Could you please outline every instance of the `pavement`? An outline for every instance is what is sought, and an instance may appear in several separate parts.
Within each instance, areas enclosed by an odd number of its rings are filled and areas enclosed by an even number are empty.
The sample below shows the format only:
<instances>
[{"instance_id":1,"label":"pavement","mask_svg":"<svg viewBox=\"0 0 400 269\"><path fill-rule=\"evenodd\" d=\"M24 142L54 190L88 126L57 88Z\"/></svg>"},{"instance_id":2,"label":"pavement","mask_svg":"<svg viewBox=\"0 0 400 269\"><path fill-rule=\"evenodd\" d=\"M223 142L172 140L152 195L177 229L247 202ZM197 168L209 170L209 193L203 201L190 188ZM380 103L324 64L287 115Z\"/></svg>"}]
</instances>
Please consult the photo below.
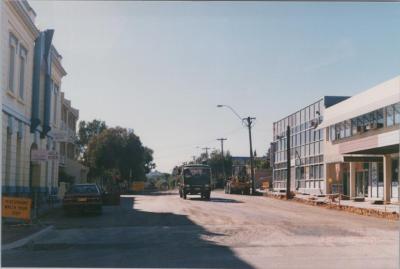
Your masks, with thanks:
<instances>
[{"instance_id":1,"label":"pavement","mask_svg":"<svg viewBox=\"0 0 400 269\"><path fill-rule=\"evenodd\" d=\"M371 209L376 210L382 212L387 212L391 213L393 212L398 213L400 212L399 207L400 209L400 205L398 203L384 204L375 204L371 203L376 199L372 199L366 198L364 202L357 202L353 200L340 200L340 205L350 206L358 208ZM308 195L298 194L296 194L296 197L301 199L308 200L312 197L316 201L320 201L322 202L335 204L339 205L339 200L336 198L334 202L330 201L327 197L320 197Z\"/></svg>"},{"instance_id":2,"label":"pavement","mask_svg":"<svg viewBox=\"0 0 400 269\"><path fill-rule=\"evenodd\" d=\"M188 200L182 200L176 192L167 192L150 195L130 195L122 197L120 206L105 206L102 215L80 215L66 218L60 210L43 218L42 223L55 227L22 247L2 251L2 266L21 267L77 267L190 268L364 268L397 268L399 257L399 221L361 216L307 205L299 203L258 196L229 195L219 191L213 191L211 201L200 200L197 196L189 196Z\"/></svg>"}]
</instances>

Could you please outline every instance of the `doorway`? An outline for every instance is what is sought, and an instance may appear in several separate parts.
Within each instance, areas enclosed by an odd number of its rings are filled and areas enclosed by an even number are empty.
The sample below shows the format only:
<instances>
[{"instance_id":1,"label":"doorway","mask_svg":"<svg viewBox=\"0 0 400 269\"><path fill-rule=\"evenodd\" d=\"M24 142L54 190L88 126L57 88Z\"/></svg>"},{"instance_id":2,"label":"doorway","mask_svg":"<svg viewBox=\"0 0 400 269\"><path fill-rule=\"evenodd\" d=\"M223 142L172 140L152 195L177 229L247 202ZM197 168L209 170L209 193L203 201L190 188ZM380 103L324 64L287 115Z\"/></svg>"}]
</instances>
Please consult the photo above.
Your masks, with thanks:
<instances>
[{"instance_id":1,"label":"doorway","mask_svg":"<svg viewBox=\"0 0 400 269\"><path fill-rule=\"evenodd\" d=\"M368 195L368 170L364 170L360 171L357 171L356 174L356 196L359 197L367 197Z\"/></svg>"}]
</instances>

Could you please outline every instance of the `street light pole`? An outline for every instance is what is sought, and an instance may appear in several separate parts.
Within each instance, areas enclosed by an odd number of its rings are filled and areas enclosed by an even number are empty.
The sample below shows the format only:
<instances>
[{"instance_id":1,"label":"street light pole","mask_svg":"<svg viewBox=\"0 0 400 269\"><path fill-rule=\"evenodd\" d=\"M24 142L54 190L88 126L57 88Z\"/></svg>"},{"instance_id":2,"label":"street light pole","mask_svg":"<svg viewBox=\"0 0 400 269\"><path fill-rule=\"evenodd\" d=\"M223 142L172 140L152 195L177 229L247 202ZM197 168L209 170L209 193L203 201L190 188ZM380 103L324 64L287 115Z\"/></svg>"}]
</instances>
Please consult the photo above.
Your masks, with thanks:
<instances>
[{"instance_id":1,"label":"street light pole","mask_svg":"<svg viewBox=\"0 0 400 269\"><path fill-rule=\"evenodd\" d=\"M251 187L252 195L256 194L255 193L255 187L254 168L254 160L252 144L252 140L251 129L253 121L256 118L248 116L250 117L242 119L246 121L246 126L248 127L249 137L250 155L250 166L251 172L250 170L251 176Z\"/></svg>"},{"instance_id":2,"label":"street light pole","mask_svg":"<svg viewBox=\"0 0 400 269\"><path fill-rule=\"evenodd\" d=\"M226 182L226 178L225 165L225 160L224 155L223 144L224 140L227 140L227 138L220 138L216 140L219 140L221 143L221 147L222 163L223 163L222 167L223 173L223 177L224 183Z\"/></svg>"},{"instance_id":3,"label":"street light pole","mask_svg":"<svg viewBox=\"0 0 400 269\"><path fill-rule=\"evenodd\" d=\"M251 179L251 190L253 196L255 193L255 187L254 168L254 159L253 155L252 142L251 129L253 122L253 121L257 118L248 116L247 118L242 118L231 106L225 105L217 105L217 107L226 107L230 109L241 121L246 123L246 125L248 128L249 134L250 154L250 159Z\"/></svg>"}]
</instances>

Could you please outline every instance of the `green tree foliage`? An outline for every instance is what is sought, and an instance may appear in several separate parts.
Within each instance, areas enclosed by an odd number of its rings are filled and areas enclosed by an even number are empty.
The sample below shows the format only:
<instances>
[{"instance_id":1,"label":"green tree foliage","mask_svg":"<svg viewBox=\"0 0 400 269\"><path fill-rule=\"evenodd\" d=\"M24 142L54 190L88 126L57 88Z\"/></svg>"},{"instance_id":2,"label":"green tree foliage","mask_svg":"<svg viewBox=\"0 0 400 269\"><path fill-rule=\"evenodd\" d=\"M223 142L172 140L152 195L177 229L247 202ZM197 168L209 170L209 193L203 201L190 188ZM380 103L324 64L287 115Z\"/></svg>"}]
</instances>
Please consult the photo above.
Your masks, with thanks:
<instances>
[{"instance_id":1,"label":"green tree foliage","mask_svg":"<svg viewBox=\"0 0 400 269\"><path fill-rule=\"evenodd\" d=\"M213 175L214 178L220 181L223 180L223 166L225 169L226 178L230 176L232 172L232 158L229 151L227 151L223 158L220 151L214 150L216 151L211 152L211 153L207 162L207 164L211 167Z\"/></svg>"},{"instance_id":2,"label":"green tree foliage","mask_svg":"<svg viewBox=\"0 0 400 269\"><path fill-rule=\"evenodd\" d=\"M107 129L106 123L104 121L98 120L94 119L96 120L88 121L80 121L79 123L77 140L77 144L79 148L81 154L81 158L82 162L87 166L88 162L86 154L86 150L90 140L94 137L98 135L103 131Z\"/></svg>"},{"instance_id":3,"label":"green tree foliage","mask_svg":"<svg viewBox=\"0 0 400 269\"><path fill-rule=\"evenodd\" d=\"M115 128L109 128L104 130L100 133L90 139L87 148L87 160L95 175L104 175L106 171L117 171L120 178L130 181L135 180L145 180L145 174L155 167L152 156L153 152L151 149L143 146L138 136L124 128L117 127Z\"/></svg>"}]
</instances>

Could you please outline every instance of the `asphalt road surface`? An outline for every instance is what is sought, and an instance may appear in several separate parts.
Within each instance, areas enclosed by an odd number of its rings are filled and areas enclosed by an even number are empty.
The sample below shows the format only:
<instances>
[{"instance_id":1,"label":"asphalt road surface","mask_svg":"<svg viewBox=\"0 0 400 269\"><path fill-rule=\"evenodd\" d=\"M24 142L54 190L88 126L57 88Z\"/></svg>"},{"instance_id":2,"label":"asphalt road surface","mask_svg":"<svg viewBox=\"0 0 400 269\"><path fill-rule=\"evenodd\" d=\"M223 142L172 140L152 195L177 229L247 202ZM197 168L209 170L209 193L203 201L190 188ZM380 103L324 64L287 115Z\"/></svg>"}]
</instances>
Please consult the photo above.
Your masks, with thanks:
<instances>
[{"instance_id":1,"label":"asphalt road surface","mask_svg":"<svg viewBox=\"0 0 400 269\"><path fill-rule=\"evenodd\" d=\"M140 267L175 268L375 268L398 268L399 222L370 217L360 216L297 203L267 198L225 194L221 192L213 192L210 201L201 200L196 196L189 196L188 200L180 199L177 193L161 193L150 195L123 196L120 206L105 206L101 216L83 216L65 217L60 210L42 220L55 226L53 230L31 243L19 248L2 252L2 265L22 267Z\"/></svg>"}]
</instances>

